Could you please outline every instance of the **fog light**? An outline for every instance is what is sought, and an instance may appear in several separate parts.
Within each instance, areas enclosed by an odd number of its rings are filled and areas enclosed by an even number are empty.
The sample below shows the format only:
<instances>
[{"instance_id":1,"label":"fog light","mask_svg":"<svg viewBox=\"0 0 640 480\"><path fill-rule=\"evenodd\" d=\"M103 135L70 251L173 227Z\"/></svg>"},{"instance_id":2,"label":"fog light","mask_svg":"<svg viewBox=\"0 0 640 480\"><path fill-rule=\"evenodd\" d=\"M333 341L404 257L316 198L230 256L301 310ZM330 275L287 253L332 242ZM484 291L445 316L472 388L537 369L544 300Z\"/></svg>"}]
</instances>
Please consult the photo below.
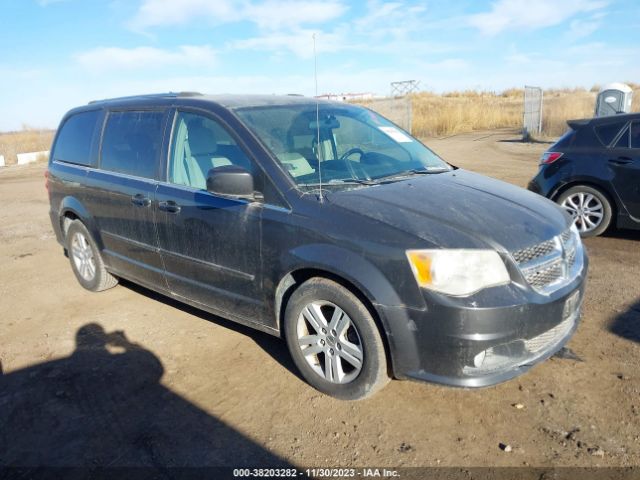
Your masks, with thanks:
<instances>
[{"instance_id":1,"label":"fog light","mask_svg":"<svg viewBox=\"0 0 640 480\"><path fill-rule=\"evenodd\" d=\"M518 340L510 343L491 347L479 353L474 357L473 361L474 367L468 366L463 368L463 372L468 373L486 373L495 372L499 370L510 368L516 365L523 356L522 341Z\"/></svg>"}]
</instances>

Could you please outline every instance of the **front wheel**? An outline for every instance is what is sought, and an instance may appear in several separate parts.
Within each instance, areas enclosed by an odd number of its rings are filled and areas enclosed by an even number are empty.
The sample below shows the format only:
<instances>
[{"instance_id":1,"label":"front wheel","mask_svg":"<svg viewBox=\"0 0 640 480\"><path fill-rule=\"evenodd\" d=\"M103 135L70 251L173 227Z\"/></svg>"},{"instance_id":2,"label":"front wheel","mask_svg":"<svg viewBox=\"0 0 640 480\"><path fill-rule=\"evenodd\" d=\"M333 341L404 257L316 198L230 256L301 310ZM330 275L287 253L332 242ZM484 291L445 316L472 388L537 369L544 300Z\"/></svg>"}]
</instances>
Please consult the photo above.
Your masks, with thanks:
<instances>
[{"instance_id":1,"label":"front wheel","mask_svg":"<svg viewBox=\"0 0 640 480\"><path fill-rule=\"evenodd\" d=\"M612 207L608 199L605 194L595 188L583 185L579 185L570 188L564 192L558 197L557 202L573 219L576 227L582 237L588 237L600 235L606 231L610 224L612 217Z\"/></svg>"},{"instance_id":2,"label":"front wheel","mask_svg":"<svg viewBox=\"0 0 640 480\"><path fill-rule=\"evenodd\" d=\"M384 345L375 322L370 312L354 294L335 282L324 278L313 278L303 283L292 295L285 310L285 337L294 362L307 382L323 393L343 400L358 400L372 395L387 384L389 380Z\"/></svg>"}]
</instances>

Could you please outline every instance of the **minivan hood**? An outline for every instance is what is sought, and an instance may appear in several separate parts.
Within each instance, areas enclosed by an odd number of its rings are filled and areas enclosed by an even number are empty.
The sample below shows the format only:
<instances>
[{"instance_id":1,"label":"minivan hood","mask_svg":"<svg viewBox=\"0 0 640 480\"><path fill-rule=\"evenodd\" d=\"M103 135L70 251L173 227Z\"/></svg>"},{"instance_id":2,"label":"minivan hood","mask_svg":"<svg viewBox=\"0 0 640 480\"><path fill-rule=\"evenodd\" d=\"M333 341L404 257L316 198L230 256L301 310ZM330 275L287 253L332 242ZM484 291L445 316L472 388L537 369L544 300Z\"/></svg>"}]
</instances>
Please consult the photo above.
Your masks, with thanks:
<instances>
[{"instance_id":1,"label":"minivan hood","mask_svg":"<svg viewBox=\"0 0 640 480\"><path fill-rule=\"evenodd\" d=\"M512 251L544 241L564 231L570 225L566 215L557 205L543 197L511 184L460 169L437 174L416 175L401 181L333 193L327 199L334 205L381 222L427 242L433 247L448 248L502 248Z\"/></svg>"}]
</instances>

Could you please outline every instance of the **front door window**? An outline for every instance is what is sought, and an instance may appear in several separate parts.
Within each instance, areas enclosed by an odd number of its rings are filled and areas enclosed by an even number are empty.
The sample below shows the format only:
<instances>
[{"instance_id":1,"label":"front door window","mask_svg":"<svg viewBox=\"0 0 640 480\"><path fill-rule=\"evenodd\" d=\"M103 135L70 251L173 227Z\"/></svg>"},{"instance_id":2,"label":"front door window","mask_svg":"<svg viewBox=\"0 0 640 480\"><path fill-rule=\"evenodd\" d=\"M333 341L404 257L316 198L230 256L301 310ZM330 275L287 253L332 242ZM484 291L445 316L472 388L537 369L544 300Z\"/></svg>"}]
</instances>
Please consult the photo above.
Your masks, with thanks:
<instances>
[{"instance_id":1,"label":"front door window","mask_svg":"<svg viewBox=\"0 0 640 480\"><path fill-rule=\"evenodd\" d=\"M211 118L188 112L178 112L175 123L169 167L169 182L199 189L206 189L206 178L211 169L229 165L236 165L252 171L251 162L233 139L220 124Z\"/></svg>"}]
</instances>

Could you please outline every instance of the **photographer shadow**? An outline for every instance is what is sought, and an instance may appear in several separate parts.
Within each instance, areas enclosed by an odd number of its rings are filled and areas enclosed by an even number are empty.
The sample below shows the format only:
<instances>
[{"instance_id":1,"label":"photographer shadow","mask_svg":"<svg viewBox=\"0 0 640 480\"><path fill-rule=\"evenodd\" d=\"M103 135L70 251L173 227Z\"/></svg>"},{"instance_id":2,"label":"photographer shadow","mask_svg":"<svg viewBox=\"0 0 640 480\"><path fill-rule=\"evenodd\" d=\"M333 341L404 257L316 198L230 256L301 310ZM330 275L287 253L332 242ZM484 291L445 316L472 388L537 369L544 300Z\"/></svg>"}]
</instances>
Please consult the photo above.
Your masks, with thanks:
<instances>
[{"instance_id":1,"label":"photographer shadow","mask_svg":"<svg viewBox=\"0 0 640 480\"><path fill-rule=\"evenodd\" d=\"M627 309L615 317L609 326L609 330L613 333L621 337L640 344L640 299Z\"/></svg>"},{"instance_id":2,"label":"photographer shadow","mask_svg":"<svg viewBox=\"0 0 640 480\"><path fill-rule=\"evenodd\" d=\"M123 332L106 333L99 324L87 324L79 329L76 335L76 350L68 357L39 364L3 375L0 368L0 467L150 467L155 468L218 466L267 467L289 467L288 463L159 383L164 373L163 364L152 352L128 340Z\"/></svg>"}]
</instances>

